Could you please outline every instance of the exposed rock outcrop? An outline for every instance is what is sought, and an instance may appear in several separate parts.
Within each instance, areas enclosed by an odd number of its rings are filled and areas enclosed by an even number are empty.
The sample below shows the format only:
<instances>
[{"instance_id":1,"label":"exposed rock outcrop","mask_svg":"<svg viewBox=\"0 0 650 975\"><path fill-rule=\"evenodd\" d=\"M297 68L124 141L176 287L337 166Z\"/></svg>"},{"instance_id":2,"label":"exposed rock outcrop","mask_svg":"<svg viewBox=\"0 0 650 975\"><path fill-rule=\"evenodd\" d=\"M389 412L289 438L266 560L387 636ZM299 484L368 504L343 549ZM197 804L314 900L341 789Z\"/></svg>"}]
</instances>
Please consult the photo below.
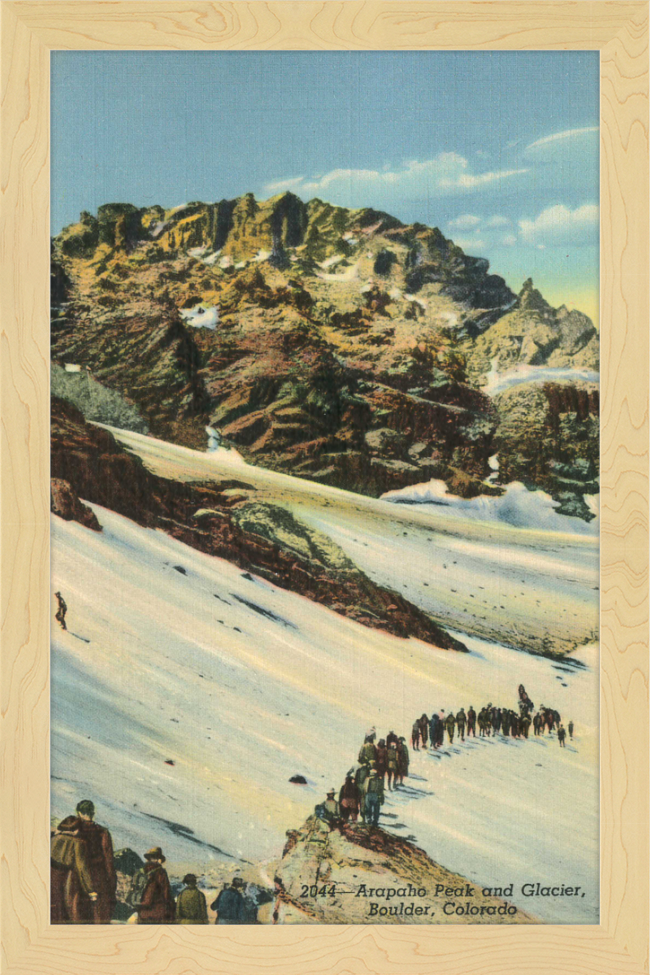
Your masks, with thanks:
<instances>
[{"instance_id":1,"label":"exposed rock outcrop","mask_svg":"<svg viewBox=\"0 0 650 975\"><path fill-rule=\"evenodd\" d=\"M102 531L100 523L91 508L81 502L68 481L64 479L53 477L51 481L51 511L65 520L74 520L94 531Z\"/></svg>"},{"instance_id":2,"label":"exposed rock outcrop","mask_svg":"<svg viewBox=\"0 0 650 975\"><path fill-rule=\"evenodd\" d=\"M482 258L467 255L436 228L403 223L388 214L367 208L352 210L285 193L262 202L249 195L213 204L195 202L169 209L120 203L101 206L96 216L87 213L53 240L53 359L89 366L96 380L128 400L155 436L199 449L206 445L205 426L212 426L251 463L371 495L437 478L466 496L500 490L487 482L500 414L480 387L494 367L502 372L520 364L598 368L598 339L590 320L579 312L551 308L528 280L517 298ZM387 428L398 434L385 452Z\"/></svg>"},{"instance_id":3,"label":"exposed rock outcrop","mask_svg":"<svg viewBox=\"0 0 650 975\"><path fill-rule=\"evenodd\" d=\"M69 499L69 507L78 496L122 514L142 525L160 529L200 551L229 560L241 568L324 605L371 628L383 629L401 637L413 636L445 649L464 651L466 647L398 593L374 584L329 537L303 524L284 508L251 499L252 486L232 480L200 485L167 480L149 472L139 459L120 447L109 432L86 423L81 413L68 402L52 399L51 466L59 497ZM67 510L63 501L56 501L60 511Z\"/></svg>"},{"instance_id":4,"label":"exposed rock outcrop","mask_svg":"<svg viewBox=\"0 0 650 975\"><path fill-rule=\"evenodd\" d=\"M276 872L276 900L273 922L283 924L327 923L332 924L355 924L534 923L534 918L500 898L483 895L480 887L447 870L410 842L379 828L357 824L345 824L332 829L323 821L312 815L300 829L289 832L283 856ZM470 904L469 913L456 913L456 906L462 911Z\"/></svg>"}]
</instances>

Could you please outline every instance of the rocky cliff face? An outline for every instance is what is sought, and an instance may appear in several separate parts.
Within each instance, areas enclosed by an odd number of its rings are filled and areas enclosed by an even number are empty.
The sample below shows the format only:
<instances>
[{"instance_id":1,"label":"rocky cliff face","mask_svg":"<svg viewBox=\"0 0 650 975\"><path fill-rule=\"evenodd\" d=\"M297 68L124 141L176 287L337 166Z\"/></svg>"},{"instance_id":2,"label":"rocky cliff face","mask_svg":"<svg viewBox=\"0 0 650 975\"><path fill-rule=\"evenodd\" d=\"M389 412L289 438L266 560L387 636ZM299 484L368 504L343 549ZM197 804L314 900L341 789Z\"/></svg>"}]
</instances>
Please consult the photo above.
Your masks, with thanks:
<instances>
[{"instance_id":1,"label":"rocky cliff face","mask_svg":"<svg viewBox=\"0 0 650 975\"><path fill-rule=\"evenodd\" d=\"M332 924L355 924L533 923L534 918L501 899L483 895L480 887L442 867L414 845L380 828L356 824L345 824L333 829L314 815L300 829L289 832L283 856L276 873L276 898L274 922L284 924L327 923Z\"/></svg>"},{"instance_id":2,"label":"rocky cliff face","mask_svg":"<svg viewBox=\"0 0 650 975\"><path fill-rule=\"evenodd\" d=\"M156 528L203 552L218 556L277 585L296 592L372 628L379 628L402 637L415 636L440 648L463 651L467 648L401 595L373 583L329 537L303 524L284 508L255 499L255 490L245 483L231 480L209 485L187 484L158 477L146 469L140 460L121 448L109 432L86 423L81 413L70 404L53 397L51 435L52 511L63 518L76 520L90 529L102 530L95 515L79 498L104 506L147 527Z\"/></svg>"},{"instance_id":3,"label":"rocky cliff face","mask_svg":"<svg viewBox=\"0 0 650 975\"><path fill-rule=\"evenodd\" d=\"M252 195L213 204L192 203L169 210L111 203L66 229L53 241L53 359L87 366L98 381L132 402L154 435L196 448L206 446L205 426L213 426L251 462L371 495L435 478L444 479L451 490L468 496L498 490L486 484L501 412L479 387L496 360L500 371L518 363L595 365L596 345L594 326L581 313L551 309L528 282L518 299L482 259L469 256L436 229L419 224L405 225L388 214L369 209L347 210L315 199L306 204L289 193L259 203Z\"/></svg>"}]
</instances>

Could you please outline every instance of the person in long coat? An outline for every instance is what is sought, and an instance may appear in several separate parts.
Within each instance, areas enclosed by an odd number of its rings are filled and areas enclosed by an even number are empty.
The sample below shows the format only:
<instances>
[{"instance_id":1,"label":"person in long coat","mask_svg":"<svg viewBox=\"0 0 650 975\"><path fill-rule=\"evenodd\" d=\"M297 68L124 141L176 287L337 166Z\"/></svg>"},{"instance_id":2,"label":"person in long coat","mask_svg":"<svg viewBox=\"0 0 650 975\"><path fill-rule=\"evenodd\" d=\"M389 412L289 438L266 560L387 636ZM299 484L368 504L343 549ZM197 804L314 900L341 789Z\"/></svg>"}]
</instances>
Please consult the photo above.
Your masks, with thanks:
<instances>
[{"instance_id":1,"label":"person in long coat","mask_svg":"<svg viewBox=\"0 0 650 975\"><path fill-rule=\"evenodd\" d=\"M163 866L166 859L160 847L154 847L145 854L146 863L144 869L148 881L142 899L141 904L137 907L139 924L170 924L175 922L176 907L173 897L167 873Z\"/></svg>"},{"instance_id":2,"label":"person in long coat","mask_svg":"<svg viewBox=\"0 0 650 975\"><path fill-rule=\"evenodd\" d=\"M87 855L90 865L96 898L93 902L93 924L110 924L116 903L117 876L114 863L113 847L111 835L107 828L94 822L95 808L91 800L82 800L77 805L76 810L79 821L80 835L87 847Z\"/></svg>"},{"instance_id":3,"label":"person in long coat","mask_svg":"<svg viewBox=\"0 0 650 975\"><path fill-rule=\"evenodd\" d=\"M244 920L244 905L242 895L240 891L244 884L243 880L239 877L235 877L231 884L226 884L210 907L217 912L216 924L241 924Z\"/></svg>"},{"instance_id":4,"label":"person in long coat","mask_svg":"<svg viewBox=\"0 0 650 975\"><path fill-rule=\"evenodd\" d=\"M360 792L354 778L354 771L347 772L346 779L339 793L339 806L342 819L346 822L349 818L352 822L357 822L360 804Z\"/></svg>"},{"instance_id":5,"label":"person in long coat","mask_svg":"<svg viewBox=\"0 0 650 975\"><path fill-rule=\"evenodd\" d=\"M52 834L51 841L51 888L50 895L52 924L83 924L92 923L93 915L93 901L96 897L91 869L87 856L87 846L79 836L78 820L76 816L69 816L62 820Z\"/></svg>"},{"instance_id":6,"label":"person in long coat","mask_svg":"<svg viewBox=\"0 0 650 975\"><path fill-rule=\"evenodd\" d=\"M404 777L408 776L409 762L409 752L404 737L400 737L397 744L398 761L397 776L400 785L403 785Z\"/></svg>"},{"instance_id":7,"label":"person in long coat","mask_svg":"<svg viewBox=\"0 0 650 975\"><path fill-rule=\"evenodd\" d=\"M197 877L193 874L187 874L183 879L184 889L179 895L176 902L176 922L182 924L208 924L207 902L203 892L197 888Z\"/></svg>"},{"instance_id":8,"label":"person in long coat","mask_svg":"<svg viewBox=\"0 0 650 975\"><path fill-rule=\"evenodd\" d=\"M424 712L419 720L420 726L420 732L422 744L422 747L426 749L427 747L427 742L429 735L429 720L426 714Z\"/></svg>"}]
</instances>

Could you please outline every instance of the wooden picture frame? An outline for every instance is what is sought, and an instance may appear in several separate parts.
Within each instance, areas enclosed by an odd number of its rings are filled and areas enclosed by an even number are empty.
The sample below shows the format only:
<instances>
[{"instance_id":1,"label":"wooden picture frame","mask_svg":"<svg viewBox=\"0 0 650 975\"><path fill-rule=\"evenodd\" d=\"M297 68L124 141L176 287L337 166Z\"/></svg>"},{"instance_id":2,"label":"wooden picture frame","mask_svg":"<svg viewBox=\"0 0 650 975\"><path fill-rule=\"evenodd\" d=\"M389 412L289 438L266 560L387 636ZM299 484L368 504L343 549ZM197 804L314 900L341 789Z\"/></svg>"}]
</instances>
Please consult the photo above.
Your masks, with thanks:
<instances>
[{"instance_id":1,"label":"wooden picture frame","mask_svg":"<svg viewBox=\"0 0 650 975\"><path fill-rule=\"evenodd\" d=\"M647 710L648 294L648 5L644 2L612 2L383 0L215 2L196 0L130 0L126 2L2 2L3 131L2 410L2 698L3 756L1 893L2 975L131 975L161 972L300 975L349 972L406 975L517 973L637 973L648 971L648 714ZM601 334L602 338L601 733L601 923L593 926L328 926L211 928L189 927L51 927L48 914L49 770L49 424L49 54L54 49L116 50L121 48L151 50L343 49L600 50L601 59Z\"/></svg>"}]
</instances>

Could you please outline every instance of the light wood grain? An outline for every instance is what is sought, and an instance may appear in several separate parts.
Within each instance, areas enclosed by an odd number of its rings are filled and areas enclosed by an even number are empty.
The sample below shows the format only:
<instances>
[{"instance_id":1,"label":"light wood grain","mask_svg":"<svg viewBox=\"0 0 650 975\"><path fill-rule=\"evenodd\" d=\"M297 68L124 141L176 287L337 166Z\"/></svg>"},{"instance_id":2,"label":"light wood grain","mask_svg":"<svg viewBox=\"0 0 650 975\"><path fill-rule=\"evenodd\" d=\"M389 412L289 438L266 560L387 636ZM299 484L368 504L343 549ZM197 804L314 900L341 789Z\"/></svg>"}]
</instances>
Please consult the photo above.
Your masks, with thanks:
<instances>
[{"instance_id":1,"label":"light wood grain","mask_svg":"<svg viewBox=\"0 0 650 975\"><path fill-rule=\"evenodd\" d=\"M2 387L2 773L0 890L2 915L2 972L8 975L126 975L168 973L303 975L326 973L474 975L576 973L599 975L647 972L648 928L647 502L648 498L648 227L647 4L632 2L338 2L202 3L148 2L2 3ZM48 925L49 835L49 532L48 512L49 50L118 48L145 49L597 49L601 51L602 103L602 548L602 909L600 926L418 928L414 927L186 928L53 928Z\"/></svg>"}]
</instances>

